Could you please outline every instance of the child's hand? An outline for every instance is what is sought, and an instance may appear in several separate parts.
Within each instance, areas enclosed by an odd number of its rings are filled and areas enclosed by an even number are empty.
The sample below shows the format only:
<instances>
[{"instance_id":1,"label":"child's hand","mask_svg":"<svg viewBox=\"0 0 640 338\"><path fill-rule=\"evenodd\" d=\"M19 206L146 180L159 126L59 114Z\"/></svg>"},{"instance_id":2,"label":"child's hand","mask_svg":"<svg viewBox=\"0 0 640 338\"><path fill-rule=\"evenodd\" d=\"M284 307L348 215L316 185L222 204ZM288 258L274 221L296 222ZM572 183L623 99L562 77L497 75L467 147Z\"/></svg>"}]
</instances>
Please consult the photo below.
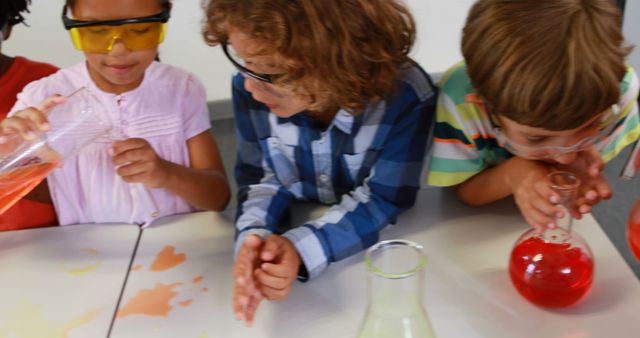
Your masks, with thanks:
<instances>
[{"instance_id":1,"label":"child's hand","mask_svg":"<svg viewBox=\"0 0 640 338\"><path fill-rule=\"evenodd\" d=\"M162 188L168 179L170 170L168 162L159 157L155 151L146 140L138 138L133 138L122 141L116 141L112 143L113 151L113 163L117 167L117 174L121 176L124 181L131 183L141 183L150 188Z\"/></svg>"},{"instance_id":2,"label":"child's hand","mask_svg":"<svg viewBox=\"0 0 640 338\"><path fill-rule=\"evenodd\" d=\"M24 139L29 140L35 139L38 133L48 131L51 127L47 120L46 113L50 111L55 106L65 101L67 97L56 95L58 96L52 96L46 99L37 107L31 107L17 112L10 117L3 120L0 124L0 130L3 134L12 132L20 134Z\"/></svg>"},{"instance_id":3,"label":"child's hand","mask_svg":"<svg viewBox=\"0 0 640 338\"><path fill-rule=\"evenodd\" d=\"M252 325L255 312L263 297L256 284L256 280L254 273L261 264L260 256L264 241L259 237L255 235L250 235L245 240L238 252L233 270L234 282L234 287L232 303L234 312L238 320L245 320L248 326Z\"/></svg>"},{"instance_id":4,"label":"child's hand","mask_svg":"<svg viewBox=\"0 0 640 338\"><path fill-rule=\"evenodd\" d=\"M255 271L255 276L259 283L259 289L266 298L270 300L278 300L286 298L290 292L293 283L296 279L301 264L301 260L294 245L286 238L278 235L271 235L266 240L262 250L261 257L262 263L259 268Z\"/></svg>"},{"instance_id":5,"label":"child's hand","mask_svg":"<svg viewBox=\"0 0 640 338\"><path fill-rule=\"evenodd\" d=\"M517 169L510 172L507 182L511 188L515 201L528 224L535 228L538 232L542 232L549 226L555 226L555 219L563 215L563 209L555 205L559 200L559 196L556 192L552 190L546 177L551 170L549 167L539 162L515 157L509 161L517 161L516 165Z\"/></svg>"},{"instance_id":6,"label":"child's hand","mask_svg":"<svg viewBox=\"0 0 640 338\"><path fill-rule=\"evenodd\" d=\"M573 173L579 177L581 182L576 198L576 211L574 217L581 218L581 214L585 214L590 212L592 206L598 203L602 200L611 198L612 192L610 185L602 174L604 167L604 163L599 152L593 146L578 153L575 160L570 164L557 166L558 169L568 171Z\"/></svg>"}]
</instances>

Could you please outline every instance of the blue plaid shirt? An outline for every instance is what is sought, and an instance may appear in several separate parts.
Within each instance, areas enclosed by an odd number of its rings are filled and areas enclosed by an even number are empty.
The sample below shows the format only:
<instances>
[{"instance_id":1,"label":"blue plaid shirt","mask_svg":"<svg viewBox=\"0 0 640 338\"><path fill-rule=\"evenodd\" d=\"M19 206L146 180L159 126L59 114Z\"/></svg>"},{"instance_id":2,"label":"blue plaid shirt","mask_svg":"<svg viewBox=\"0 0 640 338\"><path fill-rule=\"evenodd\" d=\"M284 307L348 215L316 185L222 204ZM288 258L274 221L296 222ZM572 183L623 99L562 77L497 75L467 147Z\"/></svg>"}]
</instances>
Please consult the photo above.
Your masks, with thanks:
<instances>
[{"instance_id":1,"label":"blue plaid shirt","mask_svg":"<svg viewBox=\"0 0 640 338\"><path fill-rule=\"evenodd\" d=\"M346 258L376 243L379 237L379 231L414 204L426 149L430 141L436 101L436 89L428 75L418 65L410 65L401 71L395 94L384 101L369 106L361 114L354 116L341 109L327 128L318 128L304 111L289 118L281 118L270 112L266 106L253 99L245 89L243 75L237 74L233 80L233 99L238 142L238 160L234 170L239 189L236 222L236 252L247 235L254 234L265 237L273 233L283 235L295 245L306 269L300 279L317 277L330 263ZM332 206L322 217L293 227L288 222L290 204L296 201L313 201Z\"/></svg>"}]
</instances>

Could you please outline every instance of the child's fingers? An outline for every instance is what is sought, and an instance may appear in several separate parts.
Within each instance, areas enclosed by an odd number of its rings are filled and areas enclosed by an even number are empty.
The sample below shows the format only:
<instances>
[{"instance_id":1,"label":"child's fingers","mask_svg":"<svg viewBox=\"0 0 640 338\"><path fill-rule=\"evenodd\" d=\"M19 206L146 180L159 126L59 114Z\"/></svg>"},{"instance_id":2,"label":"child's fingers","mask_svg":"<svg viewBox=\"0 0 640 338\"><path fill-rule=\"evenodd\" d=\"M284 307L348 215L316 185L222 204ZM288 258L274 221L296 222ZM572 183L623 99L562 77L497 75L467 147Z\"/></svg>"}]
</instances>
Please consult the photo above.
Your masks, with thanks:
<instances>
[{"instance_id":1,"label":"child's fingers","mask_svg":"<svg viewBox=\"0 0 640 338\"><path fill-rule=\"evenodd\" d=\"M117 166L120 165L132 162L143 160L146 156L146 152L144 148L134 148L136 149L131 149L124 151L118 151L116 150L115 154L112 159L113 164Z\"/></svg>"},{"instance_id":2,"label":"child's fingers","mask_svg":"<svg viewBox=\"0 0 640 338\"><path fill-rule=\"evenodd\" d=\"M29 121L33 126L34 131L37 130L44 131L48 131L51 127L46 116L42 111L35 108L28 108L17 113L13 116L24 119Z\"/></svg>"},{"instance_id":3,"label":"child's fingers","mask_svg":"<svg viewBox=\"0 0 640 338\"><path fill-rule=\"evenodd\" d=\"M257 249L261 246L263 242L262 238L257 235L250 235L245 238L243 245L243 246L247 246L248 248Z\"/></svg>"},{"instance_id":4,"label":"child's fingers","mask_svg":"<svg viewBox=\"0 0 640 338\"><path fill-rule=\"evenodd\" d=\"M597 191L592 189L593 190L588 190L584 195L585 200L588 202L593 202L597 203L599 201L600 197L600 196Z\"/></svg>"},{"instance_id":5,"label":"child's fingers","mask_svg":"<svg viewBox=\"0 0 640 338\"><path fill-rule=\"evenodd\" d=\"M591 206L587 204L583 204L578 207L579 214L586 214L590 212L591 212ZM579 219L582 217L578 216L574 216Z\"/></svg>"},{"instance_id":6,"label":"child's fingers","mask_svg":"<svg viewBox=\"0 0 640 338\"><path fill-rule=\"evenodd\" d=\"M297 275L299 266L294 266L291 264L282 263L282 264L263 263L260 267L263 271L270 275L277 277L283 278L294 279Z\"/></svg>"},{"instance_id":7,"label":"child's fingers","mask_svg":"<svg viewBox=\"0 0 640 338\"><path fill-rule=\"evenodd\" d=\"M241 277L247 279L249 279L253 270L255 269L254 264L254 259L257 254L256 249L251 247L245 242L241 248L236 259L233 269L233 275L237 278Z\"/></svg>"},{"instance_id":8,"label":"child's fingers","mask_svg":"<svg viewBox=\"0 0 640 338\"><path fill-rule=\"evenodd\" d=\"M123 178L147 173L151 164L144 162L124 162L128 164L121 165L117 168L116 173ZM114 165L118 166L120 164L114 163Z\"/></svg>"},{"instance_id":9,"label":"child's fingers","mask_svg":"<svg viewBox=\"0 0 640 338\"><path fill-rule=\"evenodd\" d=\"M551 188L551 186L547 180L542 180L534 184L535 191L538 196L546 201L551 205L559 202L560 198L559 194ZM554 214L555 212L549 213Z\"/></svg>"},{"instance_id":10,"label":"child's fingers","mask_svg":"<svg viewBox=\"0 0 640 338\"><path fill-rule=\"evenodd\" d=\"M536 233L542 233L548 227L535 221L526 215L523 215L527 224L528 224L533 228L534 228Z\"/></svg>"},{"instance_id":11,"label":"child's fingers","mask_svg":"<svg viewBox=\"0 0 640 338\"><path fill-rule=\"evenodd\" d=\"M563 209L558 207L549 201L549 199L539 196L540 197L533 198L531 202L532 207L536 209L539 212L551 219L559 217L562 217L564 213Z\"/></svg>"},{"instance_id":12,"label":"child's fingers","mask_svg":"<svg viewBox=\"0 0 640 338\"><path fill-rule=\"evenodd\" d=\"M244 316L245 308L248 303L248 297L243 286L236 284L234 290L232 300L232 304L233 310L235 315L238 320L243 320Z\"/></svg>"},{"instance_id":13,"label":"child's fingers","mask_svg":"<svg viewBox=\"0 0 640 338\"><path fill-rule=\"evenodd\" d=\"M271 287L265 285L261 285L260 289L261 291L267 299L272 300L280 300L284 299L289 295L291 288L289 287L282 289L271 288Z\"/></svg>"},{"instance_id":14,"label":"child's fingers","mask_svg":"<svg viewBox=\"0 0 640 338\"><path fill-rule=\"evenodd\" d=\"M277 257L281 255L283 251L283 247L286 243L284 239L280 236L272 235L267 237L265 241L264 247L261 254L261 259L265 261L273 261Z\"/></svg>"},{"instance_id":15,"label":"child's fingers","mask_svg":"<svg viewBox=\"0 0 640 338\"><path fill-rule=\"evenodd\" d=\"M601 157L599 151L595 147L591 147L591 148L587 150L588 161L589 165L588 166L588 171L589 176L593 177L597 177L601 174L604 169L605 164Z\"/></svg>"},{"instance_id":16,"label":"child's fingers","mask_svg":"<svg viewBox=\"0 0 640 338\"><path fill-rule=\"evenodd\" d=\"M607 181L603 176L600 176L600 179L596 180L594 184L594 188L600 198L605 199L609 199L611 198L613 193L611 187Z\"/></svg>"},{"instance_id":17,"label":"child's fingers","mask_svg":"<svg viewBox=\"0 0 640 338\"><path fill-rule=\"evenodd\" d=\"M255 295L251 297L250 296L247 306L245 307L244 316L246 322L249 327L253 325L254 317L255 317L255 313L262 299L262 295Z\"/></svg>"},{"instance_id":18,"label":"child's fingers","mask_svg":"<svg viewBox=\"0 0 640 338\"><path fill-rule=\"evenodd\" d=\"M47 98L40 103L36 109L44 113L46 113L52 109L54 107L66 101L67 97L59 95L55 95Z\"/></svg>"},{"instance_id":19,"label":"child's fingers","mask_svg":"<svg viewBox=\"0 0 640 338\"><path fill-rule=\"evenodd\" d=\"M256 269L254 273L260 285L268 286L275 289L283 289L289 287L291 284L290 280L287 276L283 277L270 274L260 269Z\"/></svg>"},{"instance_id":20,"label":"child's fingers","mask_svg":"<svg viewBox=\"0 0 640 338\"><path fill-rule=\"evenodd\" d=\"M133 174L134 175L121 176L121 177L124 182L131 183L143 183L148 181L150 176L149 176L148 172L141 172L143 173Z\"/></svg>"},{"instance_id":21,"label":"child's fingers","mask_svg":"<svg viewBox=\"0 0 640 338\"><path fill-rule=\"evenodd\" d=\"M532 221L529 224L538 230L544 231L546 228L555 226L555 218L544 215L543 213L534 209L529 212L528 218Z\"/></svg>"},{"instance_id":22,"label":"child's fingers","mask_svg":"<svg viewBox=\"0 0 640 338\"><path fill-rule=\"evenodd\" d=\"M114 141L112 144L112 146L115 155L126 152L132 150L146 147L149 143L145 140L140 138L130 138L130 139Z\"/></svg>"},{"instance_id":23,"label":"child's fingers","mask_svg":"<svg viewBox=\"0 0 640 338\"><path fill-rule=\"evenodd\" d=\"M34 140L37 136L38 128L35 123L25 118L15 116L10 118L5 119L2 123L2 131L6 133L10 132L14 132L20 134L24 139L29 140Z\"/></svg>"}]
</instances>

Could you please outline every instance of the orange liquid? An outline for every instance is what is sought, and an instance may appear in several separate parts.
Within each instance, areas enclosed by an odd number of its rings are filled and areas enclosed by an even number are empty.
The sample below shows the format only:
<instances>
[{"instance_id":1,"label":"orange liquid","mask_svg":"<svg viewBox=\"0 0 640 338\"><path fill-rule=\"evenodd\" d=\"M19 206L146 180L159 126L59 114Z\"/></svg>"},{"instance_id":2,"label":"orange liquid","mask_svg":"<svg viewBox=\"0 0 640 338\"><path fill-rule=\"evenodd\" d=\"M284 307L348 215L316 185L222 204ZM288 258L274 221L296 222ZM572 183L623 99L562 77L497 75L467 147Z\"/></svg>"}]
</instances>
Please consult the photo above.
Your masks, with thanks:
<instances>
[{"instance_id":1,"label":"orange liquid","mask_svg":"<svg viewBox=\"0 0 640 338\"><path fill-rule=\"evenodd\" d=\"M17 168L8 172L0 174L0 216L8 209L38 185L47 175L51 171L57 167L58 163L45 162L43 163L31 164Z\"/></svg>"},{"instance_id":2,"label":"orange liquid","mask_svg":"<svg viewBox=\"0 0 640 338\"><path fill-rule=\"evenodd\" d=\"M568 306L575 303L585 295L591 286L593 278L593 260L579 248L572 247L567 243L548 243L539 238L530 238L516 246L512 252L509 271L512 282L521 295L531 302L540 306L552 308L558 308Z\"/></svg>"},{"instance_id":3,"label":"orange liquid","mask_svg":"<svg viewBox=\"0 0 640 338\"><path fill-rule=\"evenodd\" d=\"M638 261L640 261L640 201L637 201L629 217L628 221L627 234L628 242L632 252Z\"/></svg>"}]
</instances>

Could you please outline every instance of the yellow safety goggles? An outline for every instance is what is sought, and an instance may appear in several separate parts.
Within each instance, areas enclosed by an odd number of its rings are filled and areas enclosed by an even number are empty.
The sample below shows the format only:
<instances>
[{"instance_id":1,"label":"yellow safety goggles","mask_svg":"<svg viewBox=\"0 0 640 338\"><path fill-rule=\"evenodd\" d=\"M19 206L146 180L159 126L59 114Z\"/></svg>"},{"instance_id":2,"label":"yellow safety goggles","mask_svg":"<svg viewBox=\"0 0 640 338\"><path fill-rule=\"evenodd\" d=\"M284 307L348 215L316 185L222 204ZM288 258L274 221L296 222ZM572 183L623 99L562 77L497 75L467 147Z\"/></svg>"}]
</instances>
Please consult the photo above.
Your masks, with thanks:
<instances>
[{"instance_id":1,"label":"yellow safety goggles","mask_svg":"<svg viewBox=\"0 0 640 338\"><path fill-rule=\"evenodd\" d=\"M69 30L70 35L76 49L93 53L106 53L110 52L117 41L122 41L129 50L135 51L153 48L159 45L164 39L166 31L167 22L170 16L170 4L165 4L163 11L155 15L145 17L115 20L91 21L86 21L70 19L67 15L67 5L63 9L62 18L65 29Z\"/></svg>"}]
</instances>

